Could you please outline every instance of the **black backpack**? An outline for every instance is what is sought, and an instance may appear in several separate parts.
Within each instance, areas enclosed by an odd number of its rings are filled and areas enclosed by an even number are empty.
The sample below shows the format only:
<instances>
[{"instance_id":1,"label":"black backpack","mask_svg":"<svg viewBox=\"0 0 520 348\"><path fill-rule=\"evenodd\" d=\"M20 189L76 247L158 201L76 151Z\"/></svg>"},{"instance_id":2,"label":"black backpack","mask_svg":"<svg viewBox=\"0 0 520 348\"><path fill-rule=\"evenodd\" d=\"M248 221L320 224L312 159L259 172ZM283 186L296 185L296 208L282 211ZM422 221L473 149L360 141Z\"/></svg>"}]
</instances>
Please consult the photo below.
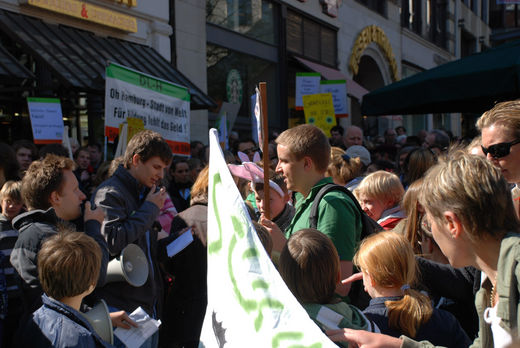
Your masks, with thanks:
<instances>
[{"instance_id":1,"label":"black backpack","mask_svg":"<svg viewBox=\"0 0 520 348\"><path fill-rule=\"evenodd\" d=\"M319 204L324 195L331 191L342 191L349 197L357 208L361 215L362 225L362 229L360 237L360 241L372 234L382 231L383 229L380 225L366 214L362 209L354 195L346 187L334 184L327 184L319 190L312 204L309 219L310 227L316 229L318 221L318 212ZM351 304L362 310L368 306L371 297L364 291L363 281L357 281L352 284L349 293L349 299Z\"/></svg>"},{"instance_id":2,"label":"black backpack","mask_svg":"<svg viewBox=\"0 0 520 348\"><path fill-rule=\"evenodd\" d=\"M321 200L328 192L335 191L341 191L345 193L352 201L357 208L361 215L362 225L362 230L361 234L360 239L361 240L372 234L376 233L384 229L375 221L366 214L362 209L357 200L350 190L349 191L346 187L334 184L327 184L319 190L312 204L309 219L311 229L312 228L317 229L319 204Z\"/></svg>"}]
</instances>

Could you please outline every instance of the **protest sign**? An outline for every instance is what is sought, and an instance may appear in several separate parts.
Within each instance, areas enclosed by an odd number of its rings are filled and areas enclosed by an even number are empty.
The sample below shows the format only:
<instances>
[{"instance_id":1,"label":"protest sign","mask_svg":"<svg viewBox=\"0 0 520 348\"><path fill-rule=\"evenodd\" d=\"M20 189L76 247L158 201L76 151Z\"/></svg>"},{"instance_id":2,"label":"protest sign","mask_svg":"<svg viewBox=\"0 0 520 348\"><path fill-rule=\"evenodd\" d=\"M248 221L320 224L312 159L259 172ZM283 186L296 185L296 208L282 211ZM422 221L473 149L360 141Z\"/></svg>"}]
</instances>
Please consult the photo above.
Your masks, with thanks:
<instances>
[{"instance_id":1,"label":"protest sign","mask_svg":"<svg viewBox=\"0 0 520 348\"><path fill-rule=\"evenodd\" d=\"M181 155L190 155L190 95L187 88L175 84L110 62L106 69L105 114L105 136L112 142L118 134L120 126L128 117L142 119L145 128L160 133L170 146L174 154Z\"/></svg>"},{"instance_id":2,"label":"protest sign","mask_svg":"<svg viewBox=\"0 0 520 348\"><path fill-rule=\"evenodd\" d=\"M228 135L228 126L227 115L224 113L219 116L219 118L216 123L216 126L218 130L219 134L219 142L222 148L223 149L227 149L229 148Z\"/></svg>"},{"instance_id":3,"label":"protest sign","mask_svg":"<svg viewBox=\"0 0 520 348\"><path fill-rule=\"evenodd\" d=\"M302 96L307 95L315 94L320 92L320 81L321 77L319 73L296 73L296 85L295 106L297 110L301 110L303 107L303 103Z\"/></svg>"},{"instance_id":4,"label":"protest sign","mask_svg":"<svg viewBox=\"0 0 520 348\"><path fill-rule=\"evenodd\" d=\"M228 132L231 132L235 123L240 108L240 104L236 104L232 103L222 102L222 103L221 107L219 111L219 115L221 115L225 114L227 118Z\"/></svg>"},{"instance_id":5,"label":"protest sign","mask_svg":"<svg viewBox=\"0 0 520 348\"><path fill-rule=\"evenodd\" d=\"M330 93L332 94L335 116L339 118L342 117L348 117L348 104L347 99L346 80L322 80L320 83L320 93Z\"/></svg>"},{"instance_id":6,"label":"protest sign","mask_svg":"<svg viewBox=\"0 0 520 348\"><path fill-rule=\"evenodd\" d=\"M336 121L332 97L331 92L311 95L303 96L304 112L306 123L313 124L321 129L330 138L330 129L336 125Z\"/></svg>"},{"instance_id":7,"label":"protest sign","mask_svg":"<svg viewBox=\"0 0 520 348\"><path fill-rule=\"evenodd\" d=\"M60 100L56 98L39 98L29 97L27 100L34 141L35 144L61 143L63 139L64 127Z\"/></svg>"},{"instance_id":8,"label":"protest sign","mask_svg":"<svg viewBox=\"0 0 520 348\"><path fill-rule=\"evenodd\" d=\"M247 347L252 345L256 347L336 347L313 322L286 286L262 245L253 227L243 200L232 178L219 145L217 131L213 128L209 133L210 152L207 251L208 249L207 273L208 303L199 347Z\"/></svg>"},{"instance_id":9,"label":"protest sign","mask_svg":"<svg viewBox=\"0 0 520 348\"><path fill-rule=\"evenodd\" d=\"M128 117L126 121L128 125L127 133L127 137L126 144L131 140L134 135L141 131L145 129L144 126L144 121L141 119L132 117Z\"/></svg>"}]
</instances>

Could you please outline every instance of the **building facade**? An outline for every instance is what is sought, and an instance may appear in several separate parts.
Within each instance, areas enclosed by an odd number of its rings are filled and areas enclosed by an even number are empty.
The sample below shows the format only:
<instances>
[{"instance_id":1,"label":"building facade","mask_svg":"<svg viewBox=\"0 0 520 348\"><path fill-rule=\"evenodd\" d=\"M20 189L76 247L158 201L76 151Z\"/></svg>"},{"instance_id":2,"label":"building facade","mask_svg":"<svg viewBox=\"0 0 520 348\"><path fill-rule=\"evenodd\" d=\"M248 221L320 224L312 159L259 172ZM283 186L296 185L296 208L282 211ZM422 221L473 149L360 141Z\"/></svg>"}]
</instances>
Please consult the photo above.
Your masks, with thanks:
<instances>
[{"instance_id":1,"label":"building facade","mask_svg":"<svg viewBox=\"0 0 520 348\"><path fill-rule=\"evenodd\" d=\"M19 138L31 138L26 98L31 96L60 98L65 122L69 126L71 137L103 142L104 64L113 61L188 87L192 93L191 140L207 141L208 129L214 126L223 109L232 118L233 128L242 138L251 135L252 96L258 83L267 81L269 126L274 132L304 122L303 111L298 109L295 102L296 74L302 72L318 72L326 80L346 79L349 117L337 120L344 126L355 124L363 127L368 135L375 136L388 128L403 124L411 134L423 129L444 128L460 135L461 124L473 122L470 116L454 114L370 117L361 115L360 104L365 93L416 73L489 47L489 19L492 12L487 0L184 0L58 0L0 0L0 48L19 70L0 74L0 86L3 92L0 98L0 136L9 143Z\"/></svg>"},{"instance_id":2,"label":"building facade","mask_svg":"<svg viewBox=\"0 0 520 348\"><path fill-rule=\"evenodd\" d=\"M363 127L368 135L379 135L388 127L404 125L412 135L422 129L445 128L457 135L461 134L461 114L402 115L382 117L368 117L361 115L360 105L363 94L414 74L489 47L489 8L487 0L462 1L458 0L347 0L343 1L321 0L279 0L175 0L173 4L174 8L177 67L200 85L219 106L194 116L193 138L205 141L208 127L214 126L222 107L230 103L240 103L233 129L244 136L250 133L251 97L258 82L265 81L268 86L269 119L270 129L279 130L303 122L303 113L295 107L295 77L297 72L319 72L323 79L346 79L349 104L349 117L337 120L343 125L355 124ZM206 73L200 67L205 57ZM201 30L203 23L206 30Z\"/></svg>"}]
</instances>

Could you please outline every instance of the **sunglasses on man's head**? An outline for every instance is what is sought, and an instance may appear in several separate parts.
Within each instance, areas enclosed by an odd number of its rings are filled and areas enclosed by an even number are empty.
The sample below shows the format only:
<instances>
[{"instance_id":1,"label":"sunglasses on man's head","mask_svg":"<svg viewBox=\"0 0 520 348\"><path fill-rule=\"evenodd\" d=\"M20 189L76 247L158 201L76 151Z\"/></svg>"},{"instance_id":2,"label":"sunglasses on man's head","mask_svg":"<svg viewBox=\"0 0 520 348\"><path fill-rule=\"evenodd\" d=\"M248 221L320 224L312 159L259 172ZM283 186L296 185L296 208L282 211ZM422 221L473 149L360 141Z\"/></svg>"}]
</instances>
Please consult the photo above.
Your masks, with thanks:
<instances>
[{"instance_id":1,"label":"sunglasses on man's head","mask_svg":"<svg viewBox=\"0 0 520 348\"><path fill-rule=\"evenodd\" d=\"M481 145L481 148L484 154L487 156L488 152L493 158L501 158L506 156L509 155L512 146L516 144L520 143L520 139L511 142L507 142L495 144L488 147L487 148Z\"/></svg>"}]
</instances>

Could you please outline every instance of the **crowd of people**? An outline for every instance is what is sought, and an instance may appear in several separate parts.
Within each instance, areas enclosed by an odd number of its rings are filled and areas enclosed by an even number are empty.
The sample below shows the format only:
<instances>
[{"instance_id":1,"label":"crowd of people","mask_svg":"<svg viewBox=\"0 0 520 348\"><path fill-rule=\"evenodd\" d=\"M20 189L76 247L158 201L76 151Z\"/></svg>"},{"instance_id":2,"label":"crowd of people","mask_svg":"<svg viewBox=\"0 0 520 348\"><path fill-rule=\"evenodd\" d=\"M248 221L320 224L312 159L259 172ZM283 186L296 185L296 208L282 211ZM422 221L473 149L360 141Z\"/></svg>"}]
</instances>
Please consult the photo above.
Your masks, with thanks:
<instances>
[{"instance_id":1,"label":"crowd of people","mask_svg":"<svg viewBox=\"0 0 520 348\"><path fill-rule=\"evenodd\" d=\"M508 347L517 343L520 311L519 252L520 148L520 101L502 102L482 115L476 126L482 134L467 145L440 129L408 136L404 127L386 130L383 136L368 140L358 126L332 128L330 139L314 125L300 125L270 136L268 169L263 167L261 151L252 139L241 139L233 132L224 155L261 242L289 288L314 322L339 346L382 347L468 347ZM141 131L130 140L123 156L104 162L101 145L94 143L81 147L73 142L73 152L56 143L38 149L31 141L19 140L11 146L0 143L0 331L2 347L110 347L82 315L102 298L108 305L112 326L127 329L138 325L128 315L140 306L150 317L163 321L159 332L149 337L142 347L197 347L207 304L207 262L208 148L201 142L192 142L190 158L173 156L170 147L157 132ZM136 287L123 280L107 281L107 264L132 243L140 247L148 262L148 275L144 285ZM194 242L174 257L167 257L166 246L184 233L192 233ZM269 171L269 187L265 186L263 175ZM114 346L125 346L115 337Z\"/></svg>"}]
</instances>

